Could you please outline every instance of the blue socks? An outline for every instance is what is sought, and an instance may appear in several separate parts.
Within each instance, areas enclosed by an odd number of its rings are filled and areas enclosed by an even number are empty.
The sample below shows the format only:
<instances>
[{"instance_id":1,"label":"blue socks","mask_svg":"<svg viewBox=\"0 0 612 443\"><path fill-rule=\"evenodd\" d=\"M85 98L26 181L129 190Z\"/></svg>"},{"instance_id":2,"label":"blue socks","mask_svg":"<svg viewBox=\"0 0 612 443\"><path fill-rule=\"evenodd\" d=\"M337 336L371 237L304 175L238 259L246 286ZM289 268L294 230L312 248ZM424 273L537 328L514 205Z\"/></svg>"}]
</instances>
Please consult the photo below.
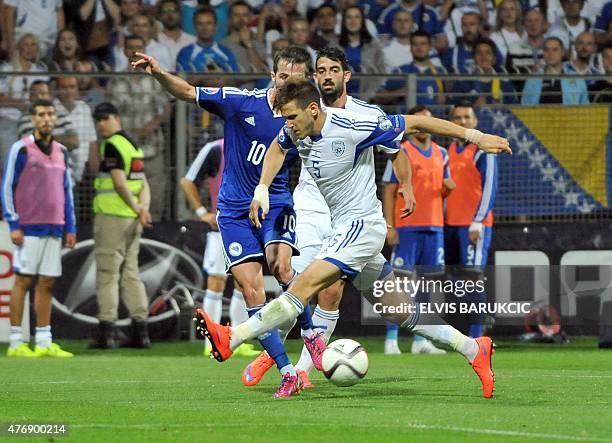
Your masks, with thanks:
<instances>
[{"instance_id":1,"label":"blue socks","mask_svg":"<svg viewBox=\"0 0 612 443\"><path fill-rule=\"evenodd\" d=\"M395 324L388 322L387 321L387 326L386 339L389 340L397 340L398 336L399 326Z\"/></svg>"},{"instance_id":2,"label":"blue socks","mask_svg":"<svg viewBox=\"0 0 612 443\"><path fill-rule=\"evenodd\" d=\"M290 361L287 355L279 334L278 330L274 329L258 337L259 341L263 347L274 360L279 370L286 367L287 365L291 365ZM249 317L251 317L257 313L264 306L263 304L247 309Z\"/></svg>"}]
</instances>

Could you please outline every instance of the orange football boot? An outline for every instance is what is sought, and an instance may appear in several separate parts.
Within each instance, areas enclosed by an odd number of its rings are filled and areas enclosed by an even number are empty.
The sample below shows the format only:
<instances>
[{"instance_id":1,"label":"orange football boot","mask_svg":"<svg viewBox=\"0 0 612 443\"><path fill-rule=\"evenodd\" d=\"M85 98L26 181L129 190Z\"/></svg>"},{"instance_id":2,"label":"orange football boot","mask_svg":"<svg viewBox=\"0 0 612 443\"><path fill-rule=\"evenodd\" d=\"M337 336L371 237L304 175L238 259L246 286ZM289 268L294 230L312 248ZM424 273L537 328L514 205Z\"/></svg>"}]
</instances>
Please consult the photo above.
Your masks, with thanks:
<instances>
[{"instance_id":1,"label":"orange football boot","mask_svg":"<svg viewBox=\"0 0 612 443\"><path fill-rule=\"evenodd\" d=\"M269 355L266 351L263 351L255 360L245 367L244 371L243 369L242 380L244 385L249 387L257 385L261 380L266 372L273 366L275 362Z\"/></svg>"},{"instance_id":2,"label":"orange football boot","mask_svg":"<svg viewBox=\"0 0 612 443\"><path fill-rule=\"evenodd\" d=\"M230 346L231 331L230 326L223 326L211 320L204 310L200 308L196 308L194 321L196 325L196 330L209 339L212 349L211 355L220 362L222 362L230 358L233 352Z\"/></svg>"},{"instance_id":3,"label":"orange football boot","mask_svg":"<svg viewBox=\"0 0 612 443\"><path fill-rule=\"evenodd\" d=\"M494 350L492 341L490 337L479 337L475 339L478 344L479 348L477 356L470 364L478 376L482 384L483 392L483 396L486 398L492 398L494 389L495 380L491 362L492 355L495 351Z\"/></svg>"},{"instance_id":4,"label":"orange football boot","mask_svg":"<svg viewBox=\"0 0 612 443\"><path fill-rule=\"evenodd\" d=\"M300 369L296 370L298 377L301 379L302 383L302 389L310 389L315 388L315 386L309 379L307 371L299 370Z\"/></svg>"}]
</instances>

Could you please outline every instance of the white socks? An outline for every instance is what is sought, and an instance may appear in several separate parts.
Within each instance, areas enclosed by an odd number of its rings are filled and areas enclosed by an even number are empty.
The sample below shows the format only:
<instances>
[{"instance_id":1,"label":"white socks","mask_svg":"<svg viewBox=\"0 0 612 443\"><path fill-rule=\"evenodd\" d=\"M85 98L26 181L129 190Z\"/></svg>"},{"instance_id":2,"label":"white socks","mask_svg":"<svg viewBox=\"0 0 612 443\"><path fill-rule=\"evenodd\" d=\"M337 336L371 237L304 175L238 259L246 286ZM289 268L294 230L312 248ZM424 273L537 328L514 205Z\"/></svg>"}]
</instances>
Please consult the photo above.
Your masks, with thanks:
<instances>
[{"instance_id":1,"label":"white socks","mask_svg":"<svg viewBox=\"0 0 612 443\"><path fill-rule=\"evenodd\" d=\"M10 329L10 349L15 349L21 345L24 341L23 340L22 327L20 326L11 326Z\"/></svg>"},{"instance_id":2,"label":"white socks","mask_svg":"<svg viewBox=\"0 0 612 443\"><path fill-rule=\"evenodd\" d=\"M423 325L417 324L412 330L414 333L447 345L467 358L469 362L473 361L477 355L479 350L478 343L473 339L463 334L448 324L438 325Z\"/></svg>"},{"instance_id":3,"label":"white socks","mask_svg":"<svg viewBox=\"0 0 612 443\"><path fill-rule=\"evenodd\" d=\"M222 292L216 292L206 289L205 296L203 302L203 308L206 313L211 317L211 319L217 323L220 323L222 314ZM208 339L205 339L205 346L210 346L210 343Z\"/></svg>"},{"instance_id":4,"label":"white socks","mask_svg":"<svg viewBox=\"0 0 612 443\"><path fill-rule=\"evenodd\" d=\"M52 340L51 327L52 326L48 325L43 327L36 327L36 335L35 337L37 347L48 348L51 346Z\"/></svg>"},{"instance_id":5,"label":"white socks","mask_svg":"<svg viewBox=\"0 0 612 443\"><path fill-rule=\"evenodd\" d=\"M333 311L328 311L324 310L317 305L312 316L312 320L314 328L314 332L323 332L322 336L321 336L325 343L328 343L335 329L339 316L339 310ZM300 358L295 367L299 370L302 370L308 373L312 370L314 366L309 351L303 346Z\"/></svg>"},{"instance_id":6,"label":"white socks","mask_svg":"<svg viewBox=\"0 0 612 443\"><path fill-rule=\"evenodd\" d=\"M243 323L248 320L248 316L247 309L244 299L243 295L239 290L234 289L231 300L229 308L229 313L230 321L231 325L237 325Z\"/></svg>"},{"instance_id":7,"label":"white socks","mask_svg":"<svg viewBox=\"0 0 612 443\"><path fill-rule=\"evenodd\" d=\"M268 331L278 327L295 319L303 311L304 306L298 298L289 292L284 292L281 296L264 306L261 310L251 317L244 323L231 328L231 339L230 346L232 351L245 341L259 336Z\"/></svg>"}]
</instances>

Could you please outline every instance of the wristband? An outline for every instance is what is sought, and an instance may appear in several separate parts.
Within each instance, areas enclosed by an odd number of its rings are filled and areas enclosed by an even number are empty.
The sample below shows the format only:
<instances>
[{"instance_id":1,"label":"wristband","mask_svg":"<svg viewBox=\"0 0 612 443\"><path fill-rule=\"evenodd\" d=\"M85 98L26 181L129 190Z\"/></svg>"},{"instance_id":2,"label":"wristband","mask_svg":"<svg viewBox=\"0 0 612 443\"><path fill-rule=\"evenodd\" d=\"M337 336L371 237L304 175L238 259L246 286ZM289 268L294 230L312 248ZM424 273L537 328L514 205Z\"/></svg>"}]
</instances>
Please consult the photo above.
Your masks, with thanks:
<instances>
[{"instance_id":1,"label":"wristband","mask_svg":"<svg viewBox=\"0 0 612 443\"><path fill-rule=\"evenodd\" d=\"M207 213L208 212L206 208L203 205L195 210L195 214L199 217L201 217Z\"/></svg>"},{"instance_id":2,"label":"wristband","mask_svg":"<svg viewBox=\"0 0 612 443\"><path fill-rule=\"evenodd\" d=\"M476 129L468 129L465 131L465 135L464 137L467 142L475 144L478 144L484 134L480 131Z\"/></svg>"},{"instance_id":3,"label":"wristband","mask_svg":"<svg viewBox=\"0 0 612 443\"><path fill-rule=\"evenodd\" d=\"M266 213L269 209L269 194L268 187L264 184L258 184L254 191L254 195L253 200L257 200L260 204L261 207Z\"/></svg>"},{"instance_id":4,"label":"wristband","mask_svg":"<svg viewBox=\"0 0 612 443\"><path fill-rule=\"evenodd\" d=\"M470 226L469 228L469 232L482 232L483 228L483 226L482 222L475 222L473 221Z\"/></svg>"}]
</instances>

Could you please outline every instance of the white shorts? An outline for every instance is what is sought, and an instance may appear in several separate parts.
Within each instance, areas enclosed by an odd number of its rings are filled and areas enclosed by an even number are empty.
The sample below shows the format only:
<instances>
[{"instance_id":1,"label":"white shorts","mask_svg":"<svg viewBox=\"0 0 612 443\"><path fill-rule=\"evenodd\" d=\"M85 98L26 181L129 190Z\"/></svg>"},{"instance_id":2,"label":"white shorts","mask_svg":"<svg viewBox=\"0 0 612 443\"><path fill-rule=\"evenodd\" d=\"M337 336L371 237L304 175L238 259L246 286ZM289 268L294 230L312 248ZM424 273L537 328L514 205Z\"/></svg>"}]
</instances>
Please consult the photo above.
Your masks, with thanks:
<instances>
[{"instance_id":1,"label":"white shorts","mask_svg":"<svg viewBox=\"0 0 612 443\"><path fill-rule=\"evenodd\" d=\"M13 259L13 268L15 273L26 275L39 275L51 277L60 277L62 273L61 253L62 249L62 238L49 236L37 237L39 236L25 236L23 245L15 249Z\"/></svg>"},{"instance_id":2,"label":"white shorts","mask_svg":"<svg viewBox=\"0 0 612 443\"><path fill-rule=\"evenodd\" d=\"M387 225L385 219L372 219L366 220L360 219L354 221L350 224L343 225L336 228L331 238L326 243L317 256L316 259L323 259L339 267L344 274L351 279L354 279L364 268L369 263L375 260L379 260L378 257L384 245L387 232Z\"/></svg>"},{"instance_id":3,"label":"white shorts","mask_svg":"<svg viewBox=\"0 0 612 443\"><path fill-rule=\"evenodd\" d=\"M297 246L301 255L292 257L292 266L297 272L301 273L313 262L323 246L331 237L333 232L330 215L326 213L304 210L296 210L296 226L295 230L297 238Z\"/></svg>"},{"instance_id":4,"label":"white shorts","mask_svg":"<svg viewBox=\"0 0 612 443\"><path fill-rule=\"evenodd\" d=\"M203 269L209 276L219 276L226 277L225 266L224 251L221 233L214 231L208 231L206 238L206 244L203 262Z\"/></svg>"}]
</instances>

